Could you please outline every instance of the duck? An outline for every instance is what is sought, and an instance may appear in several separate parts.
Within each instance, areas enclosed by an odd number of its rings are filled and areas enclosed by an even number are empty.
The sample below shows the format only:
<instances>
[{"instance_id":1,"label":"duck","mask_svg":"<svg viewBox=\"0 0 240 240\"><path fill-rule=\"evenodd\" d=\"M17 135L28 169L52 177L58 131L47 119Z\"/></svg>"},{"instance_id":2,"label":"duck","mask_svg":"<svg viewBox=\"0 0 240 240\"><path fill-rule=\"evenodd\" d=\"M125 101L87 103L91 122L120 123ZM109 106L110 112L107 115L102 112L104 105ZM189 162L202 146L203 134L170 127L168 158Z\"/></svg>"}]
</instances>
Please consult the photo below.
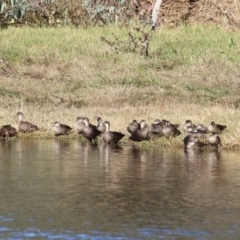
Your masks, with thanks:
<instances>
[{"instance_id":1,"label":"duck","mask_svg":"<svg viewBox=\"0 0 240 240\"><path fill-rule=\"evenodd\" d=\"M133 132L129 138L129 139L134 141L136 142L140 142L146 140L150 140L149 131L149 127L145 120L141 120L140 125L140 129L136 130L138 131Z\"/></svg>"},{"instance_id":2,"label":"duck","mask_svg":"<svg viewBox=\"0 0 240 240\"><path fill-rule=\"evenodd\" d=\"M108 144L117 144L125 135L120 132L112 131L110 131L110 122L108 121L106 121L103 123L105 127L105 132L103 133L102 134L103 141Z\"/></svg>"},{"instance_id":3,"label":"duck","mask_svg":"<svg viewBox=\"0 0 240 240\"><path fill-rule=\"evenodd\" d=\"M164 119L161 120L161 121L164 126L167 122L170 122L168 120Z\"/></svg>"},{"instance_id":4,"label":"duck","mask_svg":"<svg viewBox=\"0 0 240 240\"><path fill-rule=\"evenodd\" d=\"M159 119L155 119L153 123L154 124L151 124L149 132L151 133L151 135L158 137L162 137L163 135L163 124L161 120Z\"/></svg>"},{"instance_id":5,"label":"duck","mask_svg":"<svg viewBox=\"0 0 240 240\"><path fill-rule=\"evenodd\" d=\"M177 129L177 128L179 124L171 124L168 120L163 127L163 135L167 138L175 137L180 135L181 134L180 130Z\"/></svg>"},{"instance_id":6,"label":"duck","mask_svg":"<svg viewBox=\"0 0 240 240\"><path fill-rule=\"evenodd\" d=\"M64 124L62 124L57 121L56 121L52 124L52 128L55 134L55 136L66 135L70 134L68 133L73 129L69 126Z\"/></svg>"},{"instance_id":7,"label":"duck","mask_svg":"<svg viewBox=\"0 0 240 240\"><path fill-rule=\"evenodd\" d=\"M101 117L97 117L97 129L102 133L104 133L106 131L106 127L105 124L104 125L102 120Z\"/></svg>"},{"instance_id":8,"label":"duck","mask_svg":"<svg viewBox=\"0 0 240 240\"><path fill-rule=\"evenodd\" d=\"M196 128L195 124L192 124L194 123L190 120L186 120L184 124L183 125L184 132L187 134L190 132L195 130Z\"/></svg>"},{"instance_id":9,"label":"duck","mask_svg":"<svg viewBox=\"0 0 240 240\"><path fill-rule=\"evenodd\" d=\"M19 118L18 119L18 130L19 132L28 133L34 132L39 130L41 129L37 128L39 127L31 123L26 121L22 121L23 117L23 113L22 112L18 112L15 117Z\"/></svg>"},{"instance_id":10,"label":"duck","mask_svg":"<svg viewBox=\"0 0 240 240\"><path fill-rule=\"evenodd\" d=\"M15 128L10 125L3 125L2 127L1 125L0 132L0 136L3 137L4 137L8 139L11 137L13 137L17 136L17 132L16 128Z\"/></svg>"},{"instance_id":11,"label":"duck","mask_svg":"<svg viewBox=\"0 0 240 240\"><path fill-rule=\"evenodd\" d=\"M210 125L208 127L208 132L213 133L223 133L221 132L227 128L227 126L225 125L216 124L213 120Z\"/></svg>"},{"instance_id":12,"label":"duck","mask_svg":"<svg viewBox=\"0 0 240 240\"><path fill-rule=\"evenodd\" d=\"M85 125L82 131L83 136L90 142L91 142L97 138L101 133L97 128L98 127L90 123L88 118L86 117L84 117L83 120L83 122Z\"/></svg>"},{"instance_id":13,"label":"duck","mask_svg":"<svg viewBox=\"0 0 240 240\"><path fill-rule=\"evenodd\" d=\"M78 134L82 134L83 128L85 127L85 123L83 121L83 117L77 117L75 124L76 128L78 132Z\"/></svg>"},{"instance_id":14,"label":"duck","mask_svg":"<svg viewBox=\"0 0 240 240\"><path fill-rule=\"evenodd\" d=\"M195 148L199 147L199 139L197 135L198 134L192 133L188 135L184 138L183 142L184 141L185 150L187 147L187 149L191 148Z\"/></svg>"},{"instance_id":15,"label":"duck","mask_svg":"<svg viewBox=\"0 0 240 240\"><path fill-rule=\"evenodd\" d=\"M195 132L198 136L200 138L205 138L205 137L208 132L208 131L207 127L204 127L203 124L198 124L193 132Z\"/></svg>"},{"instance_id":16,"label":"duck","mask_svg":"<svg viewBox=\"0 0 240 240\"><path fill-rule=\"evenodd\" d=\"M215 147L219 147L218 148L222 146L221 142L221 138L219 137L217 133L214 133L208 137L208 140L209 144Z\"/></svg>"},{"instance_id":17,"label":"duck","mask_svg":"<svg viewBox=\"0 0 240 240\"><path fill-rule=\"evenodd\" d=\"M127 127L127 131L131 134L132 134L138 130L140 129L140 125L137 121L137 120L134 119L131 123L129 123Z\"/></svg>"},{"instance_id":18,"label":"duck","mask_svg":"<svg viewBox=\"0 0 240 240\"><path fill-rule=\"evenodd\" d=\"M196 127L196 130L207 133L208 132L208 128L206 127L202 124L198 124Z\"/></svg>"}]
</instances>

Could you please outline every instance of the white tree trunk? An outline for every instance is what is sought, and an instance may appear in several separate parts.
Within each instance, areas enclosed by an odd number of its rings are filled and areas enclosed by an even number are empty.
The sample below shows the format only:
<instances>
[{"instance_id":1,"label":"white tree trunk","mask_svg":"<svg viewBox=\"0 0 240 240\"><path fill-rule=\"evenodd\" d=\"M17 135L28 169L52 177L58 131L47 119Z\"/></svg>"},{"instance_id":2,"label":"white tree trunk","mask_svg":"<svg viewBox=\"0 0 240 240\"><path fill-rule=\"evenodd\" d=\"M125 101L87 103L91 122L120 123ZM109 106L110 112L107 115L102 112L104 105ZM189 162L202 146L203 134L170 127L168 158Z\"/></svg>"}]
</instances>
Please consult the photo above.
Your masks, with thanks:
<instances>
[{"instance_id":1,"label":"white tree trunk","mask_svg":"<svg viewBox=\"0 0 240 240\"><path fill-rule=\"evenodd\" d=\"M157 18L159 9L162 2L162 0L156 0L152 13L152 30L155 29L156 24L157 22Z\"/></svg>"}]
</instances>

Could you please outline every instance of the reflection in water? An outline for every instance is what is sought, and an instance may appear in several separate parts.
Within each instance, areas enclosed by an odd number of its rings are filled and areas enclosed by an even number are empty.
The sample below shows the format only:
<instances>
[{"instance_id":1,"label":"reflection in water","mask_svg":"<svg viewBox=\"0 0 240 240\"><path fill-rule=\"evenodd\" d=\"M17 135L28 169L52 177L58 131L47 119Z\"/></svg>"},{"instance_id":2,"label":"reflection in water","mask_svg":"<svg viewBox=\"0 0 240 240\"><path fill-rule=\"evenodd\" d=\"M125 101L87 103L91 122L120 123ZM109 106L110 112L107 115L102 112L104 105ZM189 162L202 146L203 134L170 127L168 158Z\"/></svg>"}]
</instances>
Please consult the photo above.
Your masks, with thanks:
<instances>
[{"instance_id":1,"label":"reflection in water","mask_svg":"<svg viewBox=\"0 0 240 240\"><path fill-rule=\"evenodd\" d=\"M1 193L0 204L0 238L7 238L16 239L36 237L61 239L65 238L82 239L96 238L111 239L143 239L168 237L173 238L186 237L206 239L233 237L238 236L240 224L239 183L240 178L239 174L240 166L237 152L220 151L216 150L206 151L190 149L186 151L180 150L149 148L141 148L134 146L121 146L115 147L103 144L96 145L85 142L58 139L41 141L29 140L0 141L1 152L0 159L0 189Z\"/></svg>"}]
</instances>

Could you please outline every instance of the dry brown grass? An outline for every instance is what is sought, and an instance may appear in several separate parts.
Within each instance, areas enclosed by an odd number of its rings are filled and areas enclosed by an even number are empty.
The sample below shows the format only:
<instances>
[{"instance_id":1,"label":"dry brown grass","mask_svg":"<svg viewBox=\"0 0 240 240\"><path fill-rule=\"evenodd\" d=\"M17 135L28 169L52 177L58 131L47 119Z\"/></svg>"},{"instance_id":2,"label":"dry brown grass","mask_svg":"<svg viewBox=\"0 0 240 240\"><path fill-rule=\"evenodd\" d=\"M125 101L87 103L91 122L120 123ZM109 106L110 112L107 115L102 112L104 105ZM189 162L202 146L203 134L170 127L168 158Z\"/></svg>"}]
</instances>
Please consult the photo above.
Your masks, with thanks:
<instances>
[{"instance_id":1,"label":"dry brown grass","mask_svg":"<svg viewBox=\"0 0 240 240\"><path fill-rule=\"evenodd\" d=\"M128 135L126 127L134 118L138 120L145 119L150 124L157 118L170 120L171 122L181 124L180 129L182 133L177 139L170 143L174 146L184 146L182 141L184 137L182 126L186 119L190 119L195 123L201 123L208 126L212 120L218 123L227 125L227 129L221 136L224 148L236 148L240 147L240 126L239 121L240 113L238 109L228 108L223 109L223 106L206 106L201 108L198 104L188 104L183 107L182 103L172 102L173 103L163 102L162 104L158 104L131 106L127 104L121 107L117 106L105 107L107 106L90 106L78 109L74 107L67 108L61 106L49 107L51 106L36 109L36 107L31 105L22 105L22 107L9 107L1 111L2 118L1 120L1 124L11 123L13 126L17 127L16 123L13 117L17 111L23 111L25 115L25 120L27 120L38 125L41 129L41 131L28 135L24 134L20 134L19 138L49 138L54 137L51 127L52 122L57 120L73 127L75 126L75 119L79 116L88 116L92 123L96 123L96 119L99 115L105 120L109 120L111 123L111 129L121 131L125 134ZM168 141L162 139L149 143L153 145L158 145L171 146ZM64 138L79 138L75 130L69 135ZM128 141L126 136L125 141Z\"/></svg>"}]
</instances>

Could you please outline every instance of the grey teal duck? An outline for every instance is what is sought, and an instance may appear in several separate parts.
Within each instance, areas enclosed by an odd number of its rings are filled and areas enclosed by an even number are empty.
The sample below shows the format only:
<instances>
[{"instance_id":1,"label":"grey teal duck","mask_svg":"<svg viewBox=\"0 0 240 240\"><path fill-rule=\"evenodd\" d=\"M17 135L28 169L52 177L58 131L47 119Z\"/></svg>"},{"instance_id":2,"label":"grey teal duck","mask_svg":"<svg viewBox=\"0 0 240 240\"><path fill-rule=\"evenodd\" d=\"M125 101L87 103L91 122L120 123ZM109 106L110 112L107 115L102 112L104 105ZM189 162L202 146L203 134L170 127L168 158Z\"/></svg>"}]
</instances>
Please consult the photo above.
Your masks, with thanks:
<instances>
[{"instance_id":1,"label":"grey teal duck","mask_svg":"<svg viewBox=\"0 0 240 240\"><path fill-rule=\"evenodd\" d=\"M18 112L16 116L14 116L18 118L18 131L21 132L26 133L30 133L36 131L41 129L37 128L39 127L29 122L21 120L23 119L23 114L22 112Z\"/></svg>"},{"instance_id":2,"label":"grey teal duck","mask_svg":"<svg viewBox=\"0 0 240 240\"><path fill-rule=\"evenodd\" d=\"M136 130L138 131L133 132L129 138L129 139L134 141L139 142L146 140L150 140L149 131L149 127L145 120L141 120L140 125L140 129Z\"/></svg>"},{"instance_id":3,"label":"grey teal duck","mask_svg":"<svg viewBox=\"0 0 240 240\"><path fill-rule=\"evenodd\" d=\"M63 124L62 124L57 121L55 121L52 125L52 129L54 132L56 137L57 136L64 135L68 135L69 133L72 129L70 126Z\"/></svg>"},{"instance_id":4,"label":"grey teal duck","mask_svg":"<svg viewBox=\"0 0 240 240\"><path fill-rule=\"evenodd\" d=\"M140 125L135 119L130 123L129 123L127 127L127 131L131 134L132 134L138 130L140 129Z\"/></svg>"},{"instance_id":5,"label":"grey teal duck","mask_svg":"<svg viewBox=\"0 0 240 240\"><path fill-rule=\"evenodd\" d=\"M85 125L85 127L83 129L82 133L85 138L90 142L91 142L97 138L101 133L97 128L98 127L90 123L88 118L84 116L83 121Z\"/></svg>"},{"instance_id":6,"label":"grey teal duck","mask_svg":"<svg viewBox=\"0 0 240 240\"><path fill-rule=\"evenodd\" d=\"M178 124L171 124L168 120L163 127L163 135L167 138L175 137L180 135L181 133L179 129L178 131L177 127L180 125Z\"/></svg>"},{"instance_id":7,"label":"grey teal duck","mask_svg":"<svg viewBox=\"0 0 240 240\"><path fill-rule=\"evenodd\" d=\"M110 131L110 122L108 121L106 121L102 124L104 124L106 128L104 129L106 129L104 133L102 135L103 141L108 144L117 144L125 135L120 132L112 131Z\"/></svg>"},{"instance_id":8,"label":"grey teal duck","mask_svg":"<svg viewBox=\"0 0 240 240\"><path fill-rule=\"evenodd\" d=\"M184 132L187 134L190 132L194 131L196 128L196 127L192 122L191 120L186 120L184 124L183 125Z\"/></svg>"},{"instance_id":9,"label":"grey teal duck","mask_svg":"<svg viewBox=\"0 0 240 240\"><path fill-rule=\"evenodd\" d=\"M184 138L183 142L184 140L184 144L185 148L189 149L190 148L195 148L199 147L199 139L197 135L198 134L192 133L188 135Z\"/></svg>"},{"instance_id":10,"label":"grey teal duck","mask_svg":"<svg viewBox=\"0 0 240 240\"><path fill-rule=\"evenodd\" d=\"M219 137L217 133L214 133L208 137L208 140L209 144L215 147L219 147L218 148L222 146L221 142L221 138Z\"/></svg>"},{"instance_id":11,"label":"grey teal duck","mask_svg":"<svg viewBox=\"0 0 240 240\"><path fill-rule=\"evenodd\" d=\"M208 132L213 133L223 133L221 132L227 128L227 126L225 125L216 124L213 120L210 125L208 127Z\"/></svg>"},{"instance_id":12,"label":"grey teal duck","mask_svg":"<svg viewBox=\"0 0 240 240\"><path fill-rule=\"evenodd\" d=\"M8 139L11 137L13 137L17 136L17 130L13 127L10 125L3 125L2 127L1 125L0 132L0 136Z\"/></svg>"},{"instance_id":13,"label":"grey teal duck","mask_svg":"<svg viewBox=\"0 0 240 240\"><path fill-rule=\"evenodd\" d=\"M75 124L76 128L78 132L78 134L82 134L83 130L84 126L85 128L85 123L83 121L84 118L82 117L77 117Z\"/></svg>"},{"instance_id":14,"label":"grey teal duck","mask_svg":"<svg viewBox=\"0 0 240 240\"><path fill-rule=\"evenodd\" d=\"M102 117L97 117L97 129L102 133L104 133L106 130L106 126L103 122L101 118Z\"/></svg>"},{"instance_id":15,"label":"grey teal duck","mask_svg":"<svg viewBox=\"0 0 240 240\"><path fill-rule=\"evenodd\" d=\"M152 136L160 137L163 136L163 124L161 120L159 119L155 119L153 123L152 125L151 123L150 129L149 131Z\"/></svg>"}]
</instances>

